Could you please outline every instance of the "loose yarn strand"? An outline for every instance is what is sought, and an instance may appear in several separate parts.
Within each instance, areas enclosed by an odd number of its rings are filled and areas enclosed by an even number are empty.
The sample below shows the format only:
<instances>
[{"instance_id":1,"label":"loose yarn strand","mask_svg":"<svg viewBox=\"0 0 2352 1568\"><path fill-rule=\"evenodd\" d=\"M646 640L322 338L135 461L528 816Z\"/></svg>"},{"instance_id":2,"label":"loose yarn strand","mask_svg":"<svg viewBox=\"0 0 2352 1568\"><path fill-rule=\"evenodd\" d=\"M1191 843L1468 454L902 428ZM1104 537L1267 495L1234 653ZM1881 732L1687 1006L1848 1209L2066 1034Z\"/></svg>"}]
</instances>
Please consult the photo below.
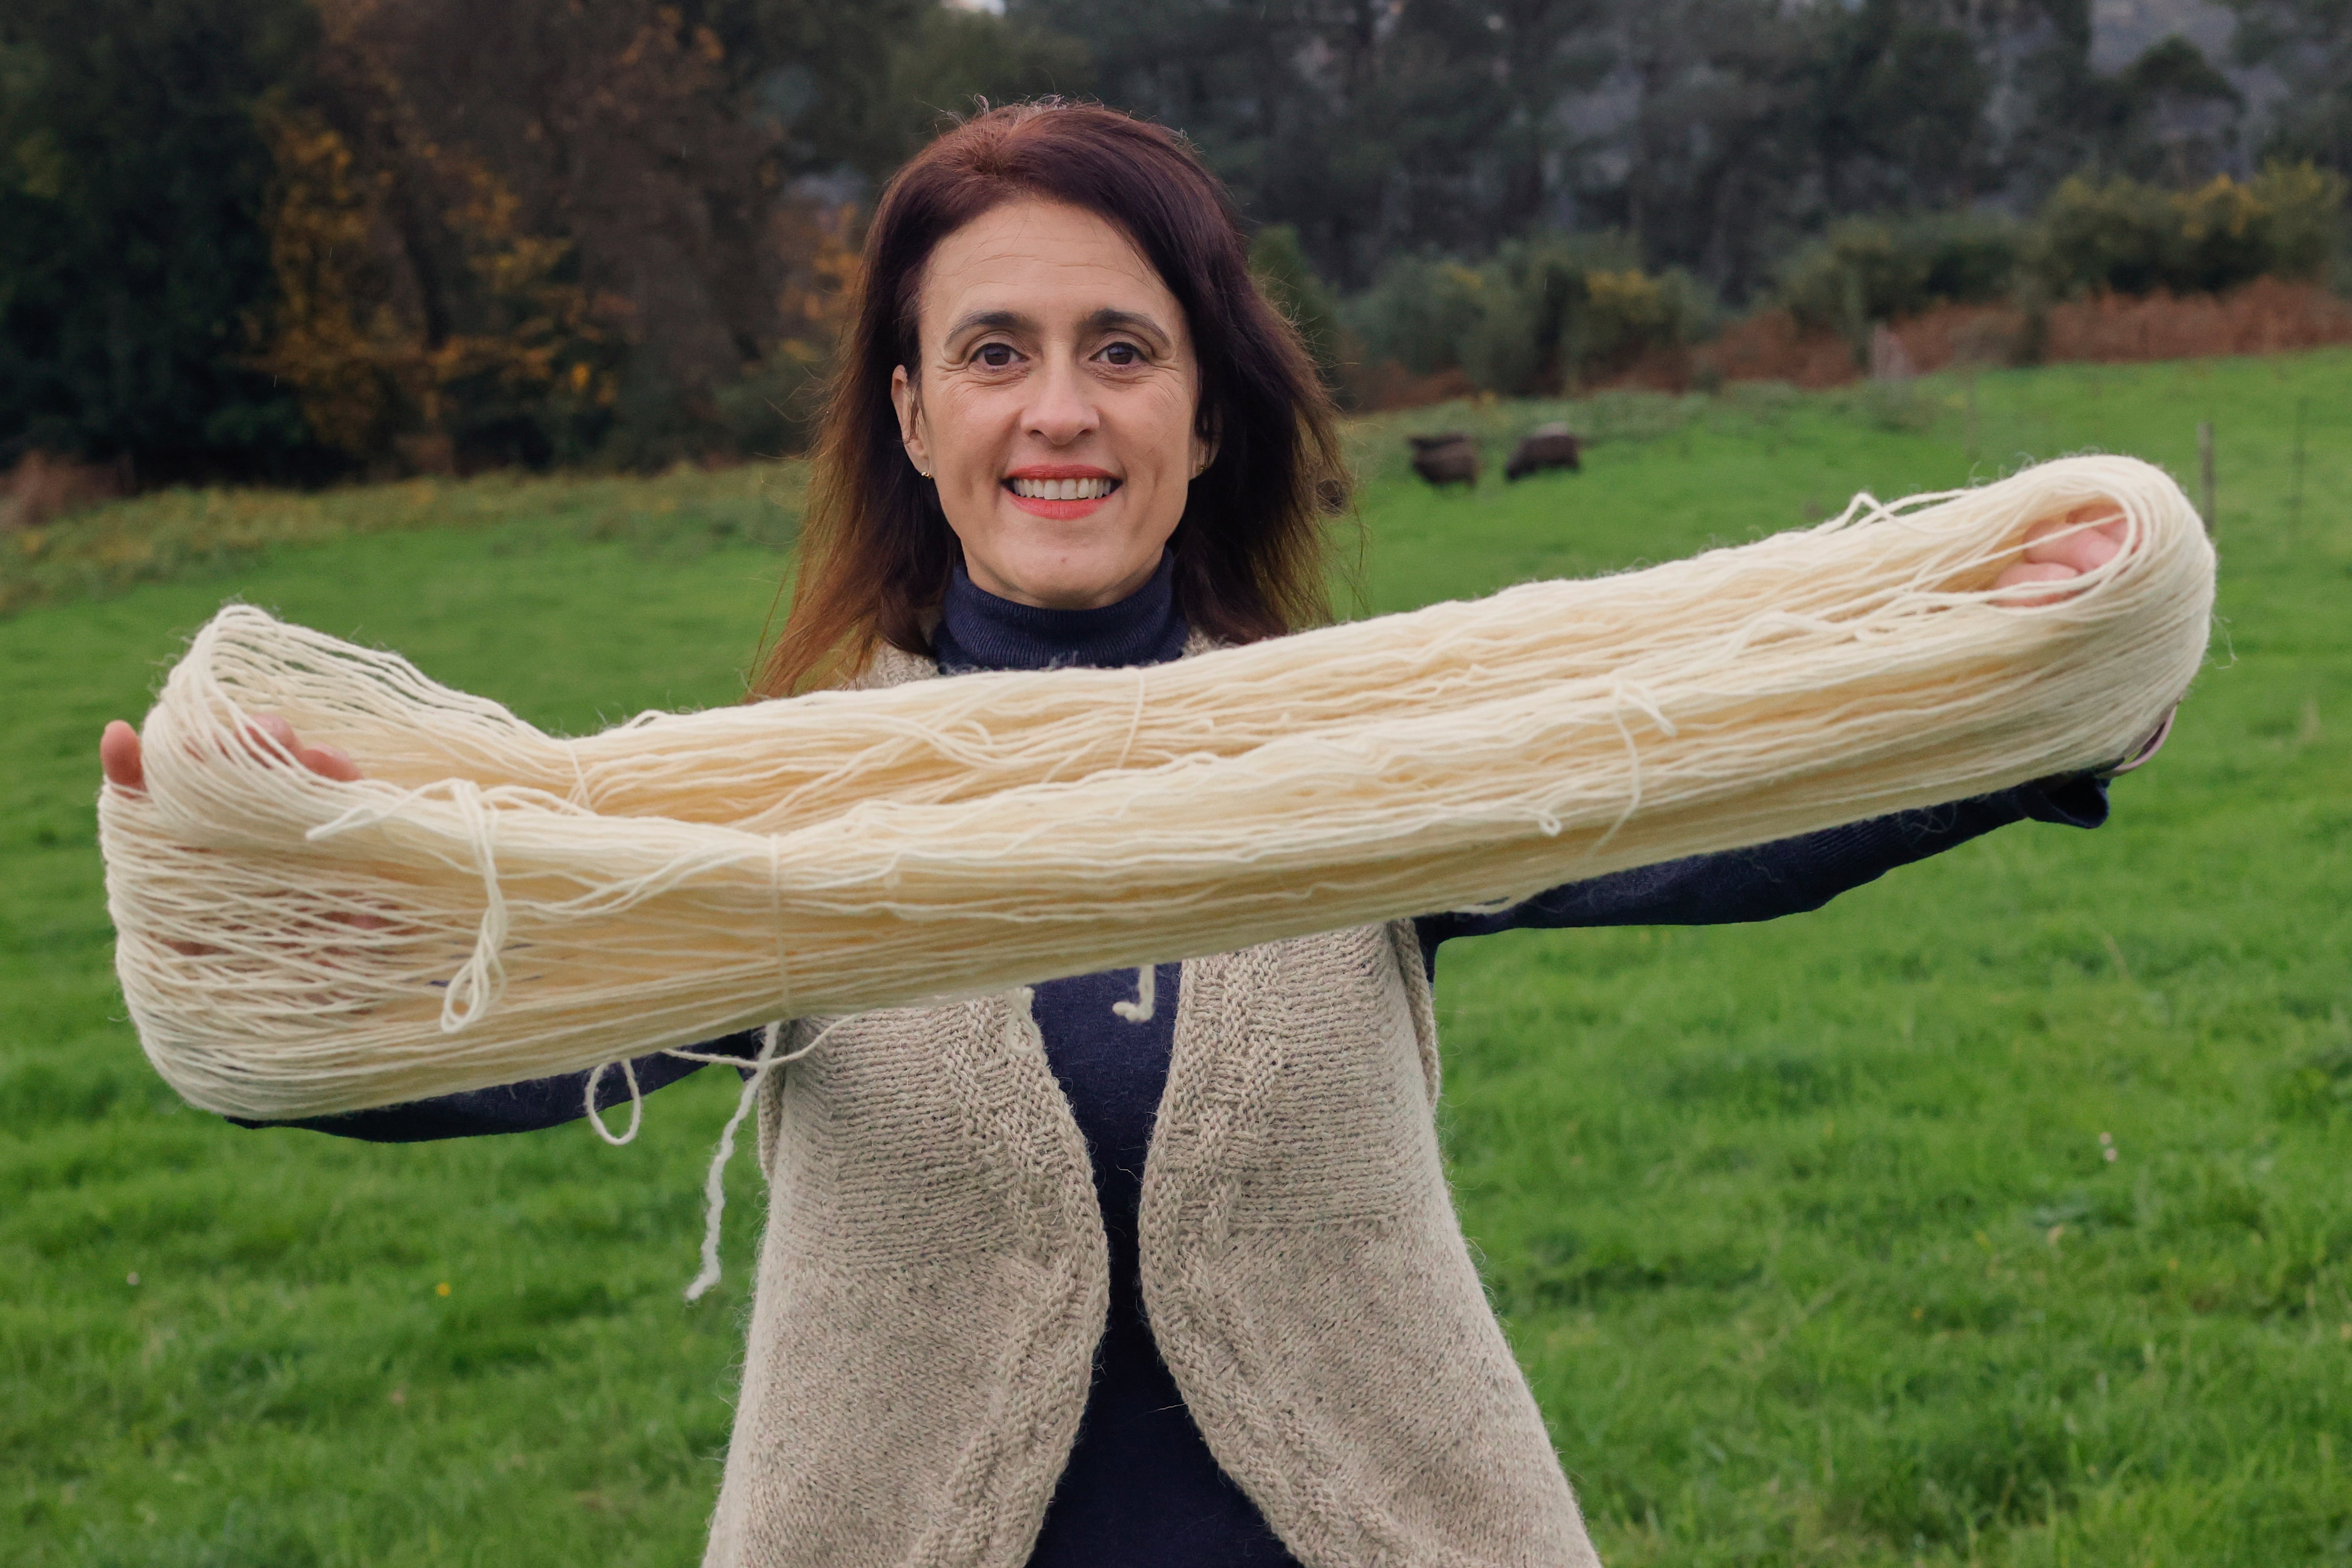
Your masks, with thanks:
<instances>
[{"instance_id":1,"label":"loose yarn strand","mask_svg":"<svg viewBox=\"0 0 2352 1568\"><path fill-rule=\"evenodd\" d=\"M1137 967L1137 995L1132 1001L1121 1000L1112 1003L1113 1013L1129 1022L1139 1024L1150 1021L1153 1018L1156 1006L1156 965L1147 964Z\"/></svg>"},{"instance_id":2,"label":"loose yarn strand","mask_svg":"<svg viewBox=\"0 0 2352 1568\"><path fill-rule=\"evenodd\" d=\"M565 797L569 802L588 810L593 810L593 795L576 742L566 740L563 744L564 753L571 765L574 782Z\"/></svg>"},{"instance_id":3,"label":"loose yarn strand","mask_svg":"<svg viewBox=\"0 0 2352 1568\"><path fill-rule=\"evenodd\" d=\"M1124 768L1132 754L1136 738L1140 732L1146 712L1148 689L1148 666L1137 666L1135 672L1135 702L1128 730L1117 759L1112 765L1114 770Z\"/></svg>"},{"instance_id":4,"label":"loose yarn strand","mask_svg":"<svg viewBox=\"0 0 2352 1568\"><path fill-rule=\"evenodd\" d=\"M1639 746L1622 713L1628 700L1669 739L1676 736L1676 728L1649 693L1618 679L1612 682L1610 716L1624 747L1627 758L1628 777L1625 805L1594 843L1590 853L1598 855L1641 808L1643 801L1643 765ZM1562 830L1559 820L1547 811L1538 816L1538 825L1548 836L1556 836Z\"/></svg>"},{"instance_id":5,"label":"loose yarn strand","mask_svg":"<svg viewBox=\"0 0 2352 1568\"><path fill-rule=\"evenodd\" d=\"M502 956L509 928L507 904L499 880L496 840L497 817L484 809L480 789L468 784L450 791L467 840L470 860L482 883L483 906L470 958L449 981L444 992L438 1028L446 1034L458 1032L491 1009L504 990L505 973Z\"/></svg>"},{"instance_id":6,"label":"loose yarn strand","mask_svg":"<svg viewBox=\"0 0 2352 1568\"><path fill-rule=\"evenodd\" d=\"M822 1030L804 1046L790 1053L775 1054L785 1025L780 1020L765 1026L761 1049L744 1078L737 1106L724 1125L705 1179L706 1218L698 1271L684 1291L685 1301L695 1303L721 1280L722 1271L720 1249L725 1203L724 1172L731 1160L739 1130L755 1103L761 1084L772 1069L798 1060L810 1052L846 1019L837 1019ZM698 1062L724 1062L741 1067L740 1060L673 1050L667 1054Z\"/></svg>"},{"instance_id":7,"label":"loose yarn strand","mask_svg":"<svg viewBox=\"0 0 2352 1568\"><path fill-rule=\"evenodd\" d=\"M792 1014L792 990L785 922L783 916L783 874L782 867L782 841L776 835L768 835L769 881L772 894L770 914L775 933L775 946L779 1017L789 1018Z\"/></svg>"},{"instance_id":8,"label":"loose yarn strand","mask_svg":"<svg viewBox=\"0 0 2352 1568\"><path fill-rule=\"evenodd\" d=\"M631 1112L625 1131L617 1135L612 1133L603 1117L597 1099L597 1091L602 1076L613 1063L599 1063L588 1072L585 1088L586 1118L600 1138L613 1146L624 1146L633 1142L640 1130L643 1113L643 1097L631 1059L623 1058L619 1062L629 1093Z\"/></svg>"}]
</instances>

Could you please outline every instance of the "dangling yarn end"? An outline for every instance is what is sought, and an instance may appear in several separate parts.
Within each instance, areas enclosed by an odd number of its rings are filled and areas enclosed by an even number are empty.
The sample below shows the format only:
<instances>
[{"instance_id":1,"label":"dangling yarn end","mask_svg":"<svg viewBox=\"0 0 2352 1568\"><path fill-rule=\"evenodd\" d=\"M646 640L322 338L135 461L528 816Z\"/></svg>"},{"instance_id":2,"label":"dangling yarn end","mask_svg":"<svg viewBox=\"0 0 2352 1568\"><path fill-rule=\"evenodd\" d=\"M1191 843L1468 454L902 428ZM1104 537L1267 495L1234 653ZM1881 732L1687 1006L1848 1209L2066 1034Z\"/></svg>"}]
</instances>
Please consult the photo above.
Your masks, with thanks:
<instances>
[{"instance_id":1,"label":"dangling yarn end","mask_svg":"<svg viewBox=\"0 0 2352 1568\"><path fill-rule=\"evenodd\" d=\"M1622 679L1612 679L1611 717L1625 747L1630 770L1628 795L1625 805L1607 829L1593 844L1588 854L1599 854L1639 810L1643 800L1643 774L1641 752L1622 711L1630 693ZM1670 736L1676 733L1648 693L1635 689L1631 695L1635 706ZM1556 831L1547 827L1548 836Z\"/></svg>"},{"instance_id":2,"label":"dangling yarn end","mask_svg":"<svg viewBox=\"0 0 2352 1568\"><path fill-rule=\"evenodd\" d=\"M684 1292L687 1302L696 1302L721 1280L722 1270L720 1249L725 1198L724 1174L733 1154L738 1132L755 1103L759 1089L770 1071L810 1053L845 1019L838 1019L819 1031L806 1045L788 1054L776 1055L784 1027L782 1020L766 1025L760 1054L746 1075L737 1106L724 1126L705 1181L706 1219L699 1270ZM740 1067L740 1059L716 1057L676 1050L667 1053L694 1061L722 1061Z\"/></svg>"},{"instance_id":3,"label":"dangling yarn end","mask_svg":"<svg viewBox=\"0 0 2352 1568\"><path fill-rule=\"evenodd\" d=\"M643 1098L631 1059L623 1059L620 1063L630 1095L631 1113L625 1131L615 1135L604 1121L597 1099L597 1091L602 1076L614 1064L602 1062L590 1071L585 1087L586 1116L598 1135L613 1146L625 1146L636 1136L642 1124Z\"/></svg>"},{"instance_id":4,"label":"dangling yarn end","mask_svg":"<svg viewBox=\"0 0 2352 1568\"><path fill-rule=\"evenodd\" d=\"M499 873L496 842L497 815L484 808L479 789L468 783L452 789L451 797L472 840L473 857L482 881L484 904L471 956L445 988L439 1026L442 1034L455 1033L481 1019L501 998L507 979L501 956L509 933L509 916Z\"/></svg>"},{"instance_id":5,"label":"dangling yarn end","mask_svg":"<svg viewBox=\"0 0 2352 1568\"><path fill-rule=\"evenodd\" d=\"M1129 1022L1139 1024L1150 1021L1153 1018L1156 1005L1156 965L1144 965L1137 968L1137 994L1134 1001L1119 1001L1112 1004L1112 1009L1116 1015Z\"/></svg>"}]
</instances>

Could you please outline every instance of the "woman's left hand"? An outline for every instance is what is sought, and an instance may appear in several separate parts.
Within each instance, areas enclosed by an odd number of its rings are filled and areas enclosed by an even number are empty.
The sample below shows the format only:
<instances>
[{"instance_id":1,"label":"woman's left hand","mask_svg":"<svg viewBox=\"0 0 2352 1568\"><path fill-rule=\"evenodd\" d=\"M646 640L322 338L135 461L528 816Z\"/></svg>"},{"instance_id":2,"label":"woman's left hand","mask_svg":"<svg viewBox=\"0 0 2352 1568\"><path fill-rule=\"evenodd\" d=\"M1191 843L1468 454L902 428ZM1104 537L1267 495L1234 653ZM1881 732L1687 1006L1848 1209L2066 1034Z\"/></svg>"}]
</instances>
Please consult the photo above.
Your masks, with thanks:
<instances>
[{"instance_id":1,"label":"woman's left hand","mask_svg":"<svg viewBox=\"0 0 2352 1568\"><path fill-rule=\"evenodd\" d=\"M2099 502L2074 508L2061 518L2047 519L2028 529L2026 549L2021 559L2005 569L1995 580L1995 590L2068 580L2106 563L2124 547L2126 525L2123 513L2110 503ZM2017 595L1994 601L2013 607L2060 602L2067 594L2035 593Z\"/></svg>"},{"instance_id":2,"label":"woman's left hand","mask_svg":"<svg viewBox=\"0 0 2352 1568\"><path fill-rule=\"evenodd\" d=\"M2021 559L2004 570L1995 580L1996 591L2037 583L2063 582L2106 564L2124 546L2126 524L2121 510L2104 501L2075 508L2062 518L2046 519L2028 530L2027 547ZM2145 765L2161 748L2170 733L2176 706L2155 729L2120 762L2097 770L2100 777L2112 779ZM1994 600L1995 603L2016 606L2061 602L2069 594L2044 592Z\"/></svg>"}]
</instances>

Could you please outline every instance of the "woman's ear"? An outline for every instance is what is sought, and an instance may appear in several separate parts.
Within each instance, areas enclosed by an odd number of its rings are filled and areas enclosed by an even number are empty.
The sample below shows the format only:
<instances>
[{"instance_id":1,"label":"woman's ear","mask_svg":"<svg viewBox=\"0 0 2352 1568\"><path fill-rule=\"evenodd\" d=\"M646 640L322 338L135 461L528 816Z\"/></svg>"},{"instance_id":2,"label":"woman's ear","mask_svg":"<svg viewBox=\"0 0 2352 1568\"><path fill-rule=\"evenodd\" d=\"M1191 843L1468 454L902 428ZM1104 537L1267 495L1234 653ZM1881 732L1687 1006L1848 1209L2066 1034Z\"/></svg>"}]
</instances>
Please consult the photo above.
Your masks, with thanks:
<instances>
[{"instance_id":1,"label":"woman's ear","mask_svg":"<svg viewBox=\"0 0 2352 1568\"><path fill-rule=\"evenodd\" d=\"M1213 424L1196 421L1190 444L1191 463L1190 478L1198 478L1214 461L1219 444Z\"/></svg>"},{"instance_id":2,"label":"woman's ear","mask_svg":"<svg viewBox=\"0 0 2352 1568\"><path fill-rule=\"evenodd\" d=\"M912 465L925 477L930 477L934 463L925 436L918 390L906 367L894 366L891 386L891 396L901 430L902 444Z\"/></svg>"}]
</instances>

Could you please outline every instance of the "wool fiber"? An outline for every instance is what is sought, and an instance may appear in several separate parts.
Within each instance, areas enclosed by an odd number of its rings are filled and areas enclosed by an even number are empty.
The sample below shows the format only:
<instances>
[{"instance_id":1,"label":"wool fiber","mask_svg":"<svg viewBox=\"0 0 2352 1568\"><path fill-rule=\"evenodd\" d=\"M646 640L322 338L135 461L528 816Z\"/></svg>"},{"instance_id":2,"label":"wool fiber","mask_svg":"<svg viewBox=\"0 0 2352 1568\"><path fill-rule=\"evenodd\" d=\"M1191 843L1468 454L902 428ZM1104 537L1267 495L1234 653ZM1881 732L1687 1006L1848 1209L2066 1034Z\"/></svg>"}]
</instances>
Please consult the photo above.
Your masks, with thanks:
<instances>
[{"instance_id":1,"label":"wool fiber","mask_svg":"<svg viewBox=\"0 0 2352 1568\"><path fill-rule=\"evenodd\" d=\"M1864 495L1833 520L1636 572L1540 583L1137 669L986 674L638 719L574 740L543 734L495 703L436 684L405 661L230 605L197 633L145 722L145 790L104 787L99 810L121 984L150 1060L192 1103L263 1120L317 1116L583 1069L778 1019L911 1006L1433 911L1503 904L1582 876L1781 837L2119 760L2187 690L2206 652L2215 559L2192 506L2162 471L2126 457L2076 457L1979 487L1883 504ZM2105 503L2127 519L2126 548L2082 579L1991 593L2034 524ZM341 783L306 772L249 724L265 713L352 755L366 777Z\"/></svg>"}]
</instances>

